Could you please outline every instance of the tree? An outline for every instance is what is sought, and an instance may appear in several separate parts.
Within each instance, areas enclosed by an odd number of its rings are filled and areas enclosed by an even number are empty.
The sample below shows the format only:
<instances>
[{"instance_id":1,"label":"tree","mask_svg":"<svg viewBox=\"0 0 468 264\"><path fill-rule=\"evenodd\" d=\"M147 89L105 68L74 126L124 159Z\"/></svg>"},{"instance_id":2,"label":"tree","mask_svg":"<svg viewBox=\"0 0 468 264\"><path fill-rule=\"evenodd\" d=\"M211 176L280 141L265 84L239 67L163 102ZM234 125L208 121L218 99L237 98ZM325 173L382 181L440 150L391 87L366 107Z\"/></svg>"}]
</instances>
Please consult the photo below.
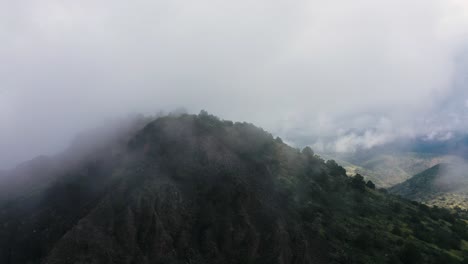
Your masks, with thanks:
<instances>
[{"instance_id":1,"label":"tree","mask_svg":"<svg viewBox=\"0 0 468 264\"><path fill-rule=\"evenodd\" d=\"M209 114L206 110L202 110L200 111L198 116L200 117L204 117L209 116Z\"/></svg>"},{"instance_id":2,"label":"tree","mask_svg":"<svg viewBox=\"0 0 468 264\"><path fill-rule=\"evenodd\" d=\"M310 159L311 158L313 158L314 154L313 150L308 146L306 146L306 147L302 149L302 154L306 156L306 157Z\"/></svg>"},{"instance_id":3,"label":"tree","mask_svg":"<svg viewBox=\"0 0 468 264\"><path fill-rule=\"evenodd\" d=\"M368 180L370 181L367 181L366 186L371 189L375 189L375 185L372 181Z\"/></svg>"},{"instance_id":4,"label":"tree","mask_svg":"<svg viewBox=\"0 0 468 264\"><path fill-rule=\"evenodd\" d=\"M351 187L360 191L365 191L365 188L366 184L362 175L358 174L355 175L355 176L351 178Z\"/></svg>"},{"instance_id":5,"label":"tree","mask_svg":"<svg viewBox=\"0 0 468 264\"><path fill-rule=\"evenodd\" d=\"M346 171L344 168L337 164L338 163L334 160L327 160L326 164L330 171L330 174L334 176L342 176L340 175L346 176Z\"/></svg>"}]
</instances>

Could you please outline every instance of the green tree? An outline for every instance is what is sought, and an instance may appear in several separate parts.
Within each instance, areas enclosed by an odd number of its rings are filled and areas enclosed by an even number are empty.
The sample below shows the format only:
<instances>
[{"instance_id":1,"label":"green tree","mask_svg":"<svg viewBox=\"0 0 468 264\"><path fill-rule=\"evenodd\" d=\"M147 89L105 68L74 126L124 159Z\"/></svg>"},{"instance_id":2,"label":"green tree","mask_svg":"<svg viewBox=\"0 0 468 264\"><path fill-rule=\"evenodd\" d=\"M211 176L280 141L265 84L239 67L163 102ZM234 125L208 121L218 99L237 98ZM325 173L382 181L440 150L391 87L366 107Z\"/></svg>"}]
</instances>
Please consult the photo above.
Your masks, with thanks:
<instances>
[{"instance_id":1,"label":"green tree","mask_svg":"<svg viewBox=\"0 0 468 264\"><path fill-rule=\"evenodd\" d=\"M351 178L351 187L360 191L365 191L365 188L366 184L362 175L358 174L355 175L355 176Z\"/></svg>"},{"instance_id":2,"label":"green tree","mask_svg":"<svg viewBox=\"0 0 468 264\"><path fill-rule=\"evenodd\" d=\"M313 150L308 146L304 147L302 150L302 154L304 155L309 159L313 158L314 154Z\"/></svg>"},{"instance_id":3,"label":"green tree","mask_svg":"<svg viewBox=\"0 0 468 264\"><path fill-rule=\"evenodd\" d=\"M326 164L330 171L330 174L334 176L340 176L340 175L344 176L346 175L346 171L344 168L337 164L338 163L334 160L328 160L327 159Z\"/></svg>"},{"instance_id":4,"label":"green tree","mask_svg":"<svg viewBox=\"0 0 468 264\"><path fill-rule=\"evenodd\" d=\"M371 189L375 189L375 185L372 181L368 180L370 181L367 181L366 186Z\"/></svg>"}]
</instances>

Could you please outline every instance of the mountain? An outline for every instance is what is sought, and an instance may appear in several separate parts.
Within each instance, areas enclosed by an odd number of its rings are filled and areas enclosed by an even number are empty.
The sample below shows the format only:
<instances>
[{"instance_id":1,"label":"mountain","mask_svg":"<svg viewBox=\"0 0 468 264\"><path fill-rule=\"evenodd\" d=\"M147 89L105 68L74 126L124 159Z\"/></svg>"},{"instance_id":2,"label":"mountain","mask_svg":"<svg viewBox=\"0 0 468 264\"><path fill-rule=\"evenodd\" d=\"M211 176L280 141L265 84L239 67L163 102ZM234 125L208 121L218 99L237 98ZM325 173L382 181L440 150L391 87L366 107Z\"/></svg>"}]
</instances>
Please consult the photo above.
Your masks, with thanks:
<instances>
[{"instance_id":1,"label":"mountain","mask_svg":"<svg viewBox=\"0 0 468 264\"><path fill-rule=\"evenodd\" d=\"M323 157L329 159L334 159L347 170L350 175L358 173L364 176L368 180L372 180L378 187L387 188L402 182L410 178L414 175L440 163L448 162L453 163L461 162L463 158L453 155L413 152L395 151L397 150L388 151L383 148L378 150L362 150L352 153L331 153L319 154Z\"/></svg>"},{"instance_id":2,"label":"mountain","mask_svg":"<svg viewBox=\"0 0 468 264\"><path fill-rule=\"evenodd\" d=\"M408 139L403 138L367 149L360 148L353 152L336 153L338 152L329 152L319 153L323 157L337 160L339 164L346 168L350 175L357 173L363 175L366 179L371 180L379 187L387 188L403 182L414 175L432 167L440 163L463 163L468 157L468 135L454 132L449 132L442 138L429 138L426 136L421 136Z\"/></svg>"},{"instance_id":3,"label":"mountain","mask_svg":"<svg viewBox=\"0 0 468 264\"><path fill-rule=\"evenodd\" d=\"M388 190L391 192L397 194L409 199L419 201L427 204L453 208L455 207L459 207L463 209L468 209L468 166L463 164L451 164L446 163L436 165L414 176L402 183L396 185Z\"/></svg>"},{"instance_id":4,"label":"mountain","mask_svg":"<svg viewBox=\"0 0 468 264\"><path fill-rule=\"evenodd\" d=\"M61 155L29 162L12 171L4 172L0 185L6 191L13 177L22 171L19 181L0 202L0 263L11 264L34 263L61 264L96 263L299 263L468 263L468 213L462 210L452 211L409 201L376 189L359 175L347 177L345 169L332 160L324 161L307 147L301 151L284 144L282 140L253 125L222 120L205 112L195 115L163 116L144 124L140 122L108 137L101 132L98 140L92 136L82 137L80 141Z\"/></svg>"}]
</instances>

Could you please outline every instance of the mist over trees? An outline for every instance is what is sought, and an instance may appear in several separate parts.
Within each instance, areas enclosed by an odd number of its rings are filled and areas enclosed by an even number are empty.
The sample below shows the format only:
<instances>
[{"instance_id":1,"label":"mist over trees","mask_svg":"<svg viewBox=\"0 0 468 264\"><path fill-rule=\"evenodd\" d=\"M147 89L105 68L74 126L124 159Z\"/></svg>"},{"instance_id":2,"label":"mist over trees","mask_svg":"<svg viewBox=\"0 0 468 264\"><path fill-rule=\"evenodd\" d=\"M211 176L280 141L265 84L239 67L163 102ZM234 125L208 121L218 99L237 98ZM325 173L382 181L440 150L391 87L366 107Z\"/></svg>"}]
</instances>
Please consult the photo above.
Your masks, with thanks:
<instances>
[{"instance_id":1,"label":"mist over trees","mask_svg":"<svg viewBox=\"0 0 468 264\"><path fill-rule=\"evenodd\" d=\"M78 263L82 260L113 264L117 259L137 262L156 261L167 263L422 263L463 263L468 253L464 246L468 238L467 211L433 208L388 194L364 179L362 175L346 176L346 170L332 160L325 161L309 147L301 149L290 147L264 130L249 123L226 121L203 111L199 115L182 114L163 116L143 122L135 122L132 129L125 129L103 145L87 145L84 137L79 145L91 153L76 161L69 167L63 164L43 186L15 190L16 194L7 197L0 205L0 258L3 263ZM75 148L71 147L63 155L71 158ZM48 162L37 160L40 165Z\"/></svg>"}]
</instances>

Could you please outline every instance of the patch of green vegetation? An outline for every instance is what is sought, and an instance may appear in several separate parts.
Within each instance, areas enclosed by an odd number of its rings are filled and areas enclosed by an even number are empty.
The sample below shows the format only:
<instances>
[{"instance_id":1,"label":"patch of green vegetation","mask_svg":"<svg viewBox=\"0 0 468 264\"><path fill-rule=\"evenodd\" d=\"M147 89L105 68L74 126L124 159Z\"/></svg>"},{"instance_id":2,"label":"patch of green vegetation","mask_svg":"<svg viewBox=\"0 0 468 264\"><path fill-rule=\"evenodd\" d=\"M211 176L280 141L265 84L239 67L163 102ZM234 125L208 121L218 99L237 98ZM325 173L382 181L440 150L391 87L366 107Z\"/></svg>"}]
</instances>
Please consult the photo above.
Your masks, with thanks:
<instances>
[{"instance_id":1,"label":"patch of green vegetation","mask_svg":"<svg viewBox=\"0 0 468 264\"><path fill-rule=\"evenodd\" d=\"M439 208L432 208L418 202L403 200L396 196L386 194L383 190L374 189L372 184L368 184L360 174L350 177L343 173L329 174L325 182L317 182L315 176L306 173L307 177L299 177L298 189L292 192L295 196L304 193L304 189L311 188L313 195L297 199L299 208L307 217L303 220L321 226L319 234L329 241L333 250L332 259L337 263L443 263L461 263L468 252L465 247L464 239L468 238L468 229L462 213ZM331 161L327 164L328 170L340 166ZM310 206L310 200L315 202Z\"/></svg>"}]
</instances>

